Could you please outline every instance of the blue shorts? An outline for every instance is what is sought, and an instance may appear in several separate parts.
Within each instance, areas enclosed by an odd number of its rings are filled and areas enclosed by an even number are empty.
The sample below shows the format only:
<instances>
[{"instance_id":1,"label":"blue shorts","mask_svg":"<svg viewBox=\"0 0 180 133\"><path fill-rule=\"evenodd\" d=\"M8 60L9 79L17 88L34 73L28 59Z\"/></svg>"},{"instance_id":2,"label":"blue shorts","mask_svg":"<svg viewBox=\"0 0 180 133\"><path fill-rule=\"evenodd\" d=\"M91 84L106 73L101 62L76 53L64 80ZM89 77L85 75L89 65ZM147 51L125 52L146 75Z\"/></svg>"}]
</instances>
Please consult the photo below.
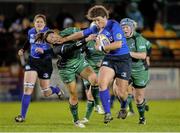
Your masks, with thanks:
<instances>
[{"instance_id":1,"label":"blue shorts","mask_svg":"<svg viewBox=\"0 0 180 133\"><path fill-rule=\"evenodd\" d=\"M120 55L116 56L118 55L114 56L106 55L103 60L102 65L103 66L109 67L113 69L115 73L115 77L126 80L129 80L131 76L131 58L129 54L123 54L125 55Z\"/></svg>"},{"instance_id":2,"label":"blue shorts","mask_svg":"<svg viewBox=\"0 0 180 133\"><path fill-rule=\"evenodd\" d=\"M25 66L25 71L36 71L38 73L38 77L41 79L50 79L51 77L51 76L53 69L52 64L52 60L51 58L45 59L45 58L43 59L39 58L41 59L37 59L35 58L29 57L29 59L26 65Z\"/></svg>"}]
</instances>

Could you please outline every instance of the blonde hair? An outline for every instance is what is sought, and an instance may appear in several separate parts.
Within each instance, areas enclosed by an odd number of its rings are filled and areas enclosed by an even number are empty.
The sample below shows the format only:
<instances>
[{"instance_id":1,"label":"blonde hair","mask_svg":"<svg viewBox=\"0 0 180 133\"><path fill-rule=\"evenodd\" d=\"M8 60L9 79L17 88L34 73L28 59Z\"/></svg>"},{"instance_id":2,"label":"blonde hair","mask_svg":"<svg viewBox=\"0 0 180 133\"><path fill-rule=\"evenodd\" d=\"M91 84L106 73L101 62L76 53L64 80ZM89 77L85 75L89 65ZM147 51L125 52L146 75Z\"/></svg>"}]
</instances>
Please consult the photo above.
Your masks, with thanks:
<instances>
[{"instance_id":1,"label":"blonde hair","mask_svg":"<svg viewBox=\"0 0 180 133\"><path fill-rule=\"evenodd\" d=\"M109 16L109 12L104 6L100 5L96 5L92 7L88 10L88 12L86 16L89 20L93 20L95 18L99 16L104 17L106 17L108 20Z\"/></svg>"}]
</instances>

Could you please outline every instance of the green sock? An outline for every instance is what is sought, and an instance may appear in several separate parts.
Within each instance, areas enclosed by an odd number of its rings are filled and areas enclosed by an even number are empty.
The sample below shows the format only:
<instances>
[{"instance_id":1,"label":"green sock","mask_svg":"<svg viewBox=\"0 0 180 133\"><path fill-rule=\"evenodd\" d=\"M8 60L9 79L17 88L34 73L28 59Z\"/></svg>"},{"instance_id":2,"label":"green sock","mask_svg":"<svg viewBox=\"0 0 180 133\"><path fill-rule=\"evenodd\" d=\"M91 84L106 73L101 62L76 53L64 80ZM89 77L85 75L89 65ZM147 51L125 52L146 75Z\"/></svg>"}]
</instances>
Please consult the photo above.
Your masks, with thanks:
<instances>
[{"instance_id":1,"label":"green sock","mask_svg":"<svg viewBox=\"0 0 180 133\"><path fill-rule=\"evenodd\" d=\"M92 113L94 105L94 101L92 101L88 100L87 103L86 113L85 117L89 120L90 117Z\"/></svg>"},{"instance_id":2,"label":"green sock","mask_svg":"<svg viewBox=\"0 0 180 133\"><path fill-rule=\"evenodd\" d=\"M144 100L141 104L137 104L137 107L140 117L144 117L145 111L145 107L146 103L145 98Z\"/></svg>"},{"instance_id":3,"label":"green sock","mask_svg":"<svg viewBox=\"0 0 180 133\"><path fill-rule=\"evenodd\" d=\"M94 104L95 106L99 105L99 90L98 86L92 86L91 91L92 91L92 95L94 99Z\"/></svg>"},{"instance_id":4,"label":"green sock","mask_svg":"<svg viewBox=\"0 0 180 133\"><path fill-rule=\"evenodd\" d=\"M75 105L70 105L72 104L69 105L71 113L73 117L74 121L75 122L79 120L78 111L78 103Z\"/></svg>"},{"instance_id":5,"label":"green sock","mask_svg":"<svg viewBox=\"0 0 180 133\"><path fill-rule=\"evenodd\" d=\"M133 98L132 94L128 94L128 99L127 100L129 108L130 111L133 112L134 112L132 104L132 98Z\"/></svg>"}]
</instances>

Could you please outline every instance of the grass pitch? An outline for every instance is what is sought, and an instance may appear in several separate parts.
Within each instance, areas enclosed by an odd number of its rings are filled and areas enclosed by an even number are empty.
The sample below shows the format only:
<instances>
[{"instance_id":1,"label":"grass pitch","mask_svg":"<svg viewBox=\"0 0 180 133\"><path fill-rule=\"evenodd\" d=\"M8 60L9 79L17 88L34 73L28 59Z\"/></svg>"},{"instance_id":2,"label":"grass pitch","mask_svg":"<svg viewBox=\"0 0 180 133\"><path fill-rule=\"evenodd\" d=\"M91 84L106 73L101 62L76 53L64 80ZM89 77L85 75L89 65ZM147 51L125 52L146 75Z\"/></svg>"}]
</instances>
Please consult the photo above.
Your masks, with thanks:
<instances>
[{"instance_id":1,"label":"grass pitch","mask_svg":"<svg viewBox=\"0 0 180 133\"><path fill-rule=\"evenodd\" d=\"M69 110L69 106L68 101L61 101L51 102L53 101L47 102L48 101L42 102L31 102L25 123L17 123L14 121L14 117L19 114L20 110L20 102L14 102L0 103L0 132L180 132L180 100L164 100L160 101L149 101L150 111L146 113L147 123L146 125L138 125L138 115L136 107L134 106L136 112L136 116L128 117L124 120L115 118L117 114L119 107L118 101L116 102L112 111L114 120L106 126L103 122L103 115L99 115L94 112L89 122L84 129L78 128L73 125L72 121L72 117ZM79 102L79 115L81 119L84 116L86 107L86 102Z\"/></svg>"}]
</instances>

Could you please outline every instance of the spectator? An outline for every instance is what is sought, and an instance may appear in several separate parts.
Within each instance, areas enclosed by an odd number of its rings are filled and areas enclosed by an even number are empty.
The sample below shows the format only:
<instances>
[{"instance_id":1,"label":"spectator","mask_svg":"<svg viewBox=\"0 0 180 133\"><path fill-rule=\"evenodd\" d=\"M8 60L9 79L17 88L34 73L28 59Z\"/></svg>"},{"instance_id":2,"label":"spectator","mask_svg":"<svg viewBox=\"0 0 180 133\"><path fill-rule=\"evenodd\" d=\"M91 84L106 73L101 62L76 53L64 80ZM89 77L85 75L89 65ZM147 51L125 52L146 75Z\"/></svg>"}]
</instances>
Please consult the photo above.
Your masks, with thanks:
<instances>
[{"instance_id":1,"label":"spectator","mask_svg":"<svg viewBox=\"0 0 180 133\"><path fill-rule=\"evenodd\" d=\"M127 7L126 12L127 17L128 17L136 21L137 23L137 30L142 30L144 26L144 20L142 15L139 9L138 8L138 4L134 2L130 3Z\"/></svg>"},{"instance_id":2,"label":"spectator","mask_svg":"<svg viewBox=\"0 0 180 133\"><path fill-rule=\"evenodd\" d=\"M0 14L0 33L5 33L6 32L5 25L5 16L2 14Z\"/></svg>"}]
</instances>

